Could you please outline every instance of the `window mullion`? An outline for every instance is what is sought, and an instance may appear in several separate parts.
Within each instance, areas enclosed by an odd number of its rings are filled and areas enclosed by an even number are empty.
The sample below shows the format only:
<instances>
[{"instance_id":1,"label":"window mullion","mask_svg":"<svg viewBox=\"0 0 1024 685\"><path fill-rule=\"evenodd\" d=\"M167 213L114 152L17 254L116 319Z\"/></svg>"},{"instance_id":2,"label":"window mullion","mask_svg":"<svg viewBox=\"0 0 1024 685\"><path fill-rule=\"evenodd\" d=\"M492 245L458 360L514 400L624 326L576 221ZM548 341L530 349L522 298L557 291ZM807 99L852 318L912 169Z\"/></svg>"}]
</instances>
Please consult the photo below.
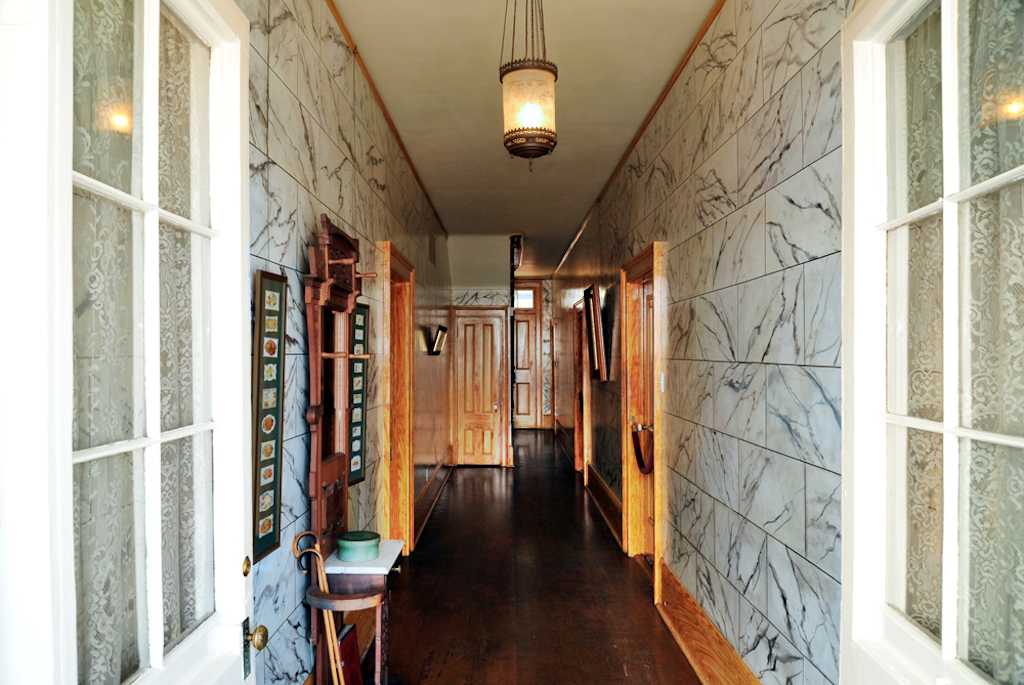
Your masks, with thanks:
<instances>
[{"instance_id":1,"label":"window mullion","mask_svg":"<svg viewBox=\"0 0 1024 685\"><path fill-rule=\"evenodd\" d=\"M143 450L143 500L146 553L145 558L145 594L139 599L146 604L147 621L144 632L140 632L140 640L145 640L149 651L149 666L157 669L163 667L163 623L160 470L161 445L157 442ZM142 186L142 199L153 206L159 206L159 37L160 7L159 0L144 0L142 49L143 77L141 85L142 115L138 120L141 126L142 156L140 163ZM151 210L144 214L142 289L144 302L145 376L147 415L147 435L159 436L161 425L160 333L159 232L159 211Z\"/></svg>"},{"instance_id":2,"label":"window mullion","mask_svg":"<svg viewBox=\"0 0 1024 685\"><path fill-rule=\"evenodd\" d=\"M956 203L946 200L943 210L943 412L945 433L943 439L943 525L942 624L941 654L945 661L957 658L957 647L960 642L958 616L960 606L959 491L960 470L958 437L950 431L960 425L960 391L960 238L959 213ZM942 0L941 14L942 74L943 194L948 197L960 189L960 132L958 37L957 29L959 13L958 0Z\"/></svg>"}]
</instances>

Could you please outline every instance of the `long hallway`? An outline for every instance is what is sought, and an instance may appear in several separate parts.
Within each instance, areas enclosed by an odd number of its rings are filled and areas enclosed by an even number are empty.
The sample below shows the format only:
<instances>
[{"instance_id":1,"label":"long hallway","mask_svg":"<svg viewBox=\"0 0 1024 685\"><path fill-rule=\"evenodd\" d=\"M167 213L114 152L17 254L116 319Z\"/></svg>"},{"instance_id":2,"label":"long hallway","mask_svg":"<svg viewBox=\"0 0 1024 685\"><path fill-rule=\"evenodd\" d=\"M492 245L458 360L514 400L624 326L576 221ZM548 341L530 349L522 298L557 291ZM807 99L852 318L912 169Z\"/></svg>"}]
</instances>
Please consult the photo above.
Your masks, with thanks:
<instances>
[{"instance_id":1,"label":"long hallway","mask_svg":"<svg viewBox=\"0 0 1024 685\"><path fill-rule=\"evenodd\" d=\"M622 554L577 474L565 458L556 452L551 431L517 431L514 438L515 468L458 468L444 489L414 553L405 562L391 597L391 673L421 684L612 684L698 683L696 676L652 604L652 587L637 564Z\"/></svg>"}]
</instances>

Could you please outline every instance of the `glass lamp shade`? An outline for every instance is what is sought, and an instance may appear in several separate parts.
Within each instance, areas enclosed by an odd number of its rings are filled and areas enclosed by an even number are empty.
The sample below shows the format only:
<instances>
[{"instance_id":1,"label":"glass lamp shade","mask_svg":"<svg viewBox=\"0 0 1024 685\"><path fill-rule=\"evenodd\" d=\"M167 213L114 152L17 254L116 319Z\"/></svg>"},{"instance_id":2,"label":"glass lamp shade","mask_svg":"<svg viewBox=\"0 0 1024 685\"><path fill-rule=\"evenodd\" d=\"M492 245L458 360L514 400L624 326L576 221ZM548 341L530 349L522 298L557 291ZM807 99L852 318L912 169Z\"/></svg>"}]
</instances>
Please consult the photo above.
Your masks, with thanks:
<instances>
[{"instance_id":1,"label":"glass lamp shade","mask_svg":"<svg viewBox=\"0 0 1024 685\"><path fill-rule=\"evenodd\" d=\"M506 72L502 78L504 121L504 145L510 154L527 158L539 157L551 153L557 142L555 119L555 73L546 69L536 68L522 68Z\"/></svg>"}]
</instances>

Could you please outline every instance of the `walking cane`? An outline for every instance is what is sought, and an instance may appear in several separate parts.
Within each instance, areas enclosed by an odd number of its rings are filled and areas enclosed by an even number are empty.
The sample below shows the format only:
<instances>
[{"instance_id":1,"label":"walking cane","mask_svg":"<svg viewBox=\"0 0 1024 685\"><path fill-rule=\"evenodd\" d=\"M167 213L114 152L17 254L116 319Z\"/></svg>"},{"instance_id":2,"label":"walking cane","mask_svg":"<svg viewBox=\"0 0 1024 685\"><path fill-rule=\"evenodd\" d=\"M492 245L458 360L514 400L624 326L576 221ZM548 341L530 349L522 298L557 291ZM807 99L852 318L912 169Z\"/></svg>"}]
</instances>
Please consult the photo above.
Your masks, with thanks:
<instances>
[{"instance_id":1,"label":"walking cane","mask_svg":"<svg viewBox=\"0 0 1024 685\"><path fill-rule=\"evenodd\" d=\"M328 639L327 643L329 662L333 685L346 685L345 677L343 672L333 611L324 608L322 612ZM306 531L297 536L293 543L293 553L296 559L307 553L315 555L317 562L317 578L319 589L323 592L328 592L328 587L323 558L320 549L315 533L311 531ZM313 536L314 542L310 548L300 550L298 545L300 540L307 535Z\"/></svg>"}]
</instances>

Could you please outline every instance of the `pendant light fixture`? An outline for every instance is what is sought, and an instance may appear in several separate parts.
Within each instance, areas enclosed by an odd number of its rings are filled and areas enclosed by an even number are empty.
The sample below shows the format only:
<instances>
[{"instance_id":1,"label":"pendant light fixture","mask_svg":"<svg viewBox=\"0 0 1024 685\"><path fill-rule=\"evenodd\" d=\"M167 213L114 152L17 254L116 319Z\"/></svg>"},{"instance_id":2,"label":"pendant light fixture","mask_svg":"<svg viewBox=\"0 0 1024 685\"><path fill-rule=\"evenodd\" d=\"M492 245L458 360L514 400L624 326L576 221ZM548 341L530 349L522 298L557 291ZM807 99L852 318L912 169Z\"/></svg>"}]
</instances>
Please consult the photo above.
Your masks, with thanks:
<instances>
[{"instance_id":1,"label":"pendant light fixture","mask_svg":"<svg viewBox=\"0 0 1024 685\"><path fill-rule=\"evenodd\" d=\"M524 0L524 13L518 13L518 0L512 0L511 22L509 21L508 0L506 0L505 23L499 72L503 96L504 128L504 147L512 155L531 159L552 153L557 141L555 122L555 82L557 78L557 66L547 60L542 0ZM511 37L509 53L505 53L506 39Z\"/></svg>"}]
</instances>

